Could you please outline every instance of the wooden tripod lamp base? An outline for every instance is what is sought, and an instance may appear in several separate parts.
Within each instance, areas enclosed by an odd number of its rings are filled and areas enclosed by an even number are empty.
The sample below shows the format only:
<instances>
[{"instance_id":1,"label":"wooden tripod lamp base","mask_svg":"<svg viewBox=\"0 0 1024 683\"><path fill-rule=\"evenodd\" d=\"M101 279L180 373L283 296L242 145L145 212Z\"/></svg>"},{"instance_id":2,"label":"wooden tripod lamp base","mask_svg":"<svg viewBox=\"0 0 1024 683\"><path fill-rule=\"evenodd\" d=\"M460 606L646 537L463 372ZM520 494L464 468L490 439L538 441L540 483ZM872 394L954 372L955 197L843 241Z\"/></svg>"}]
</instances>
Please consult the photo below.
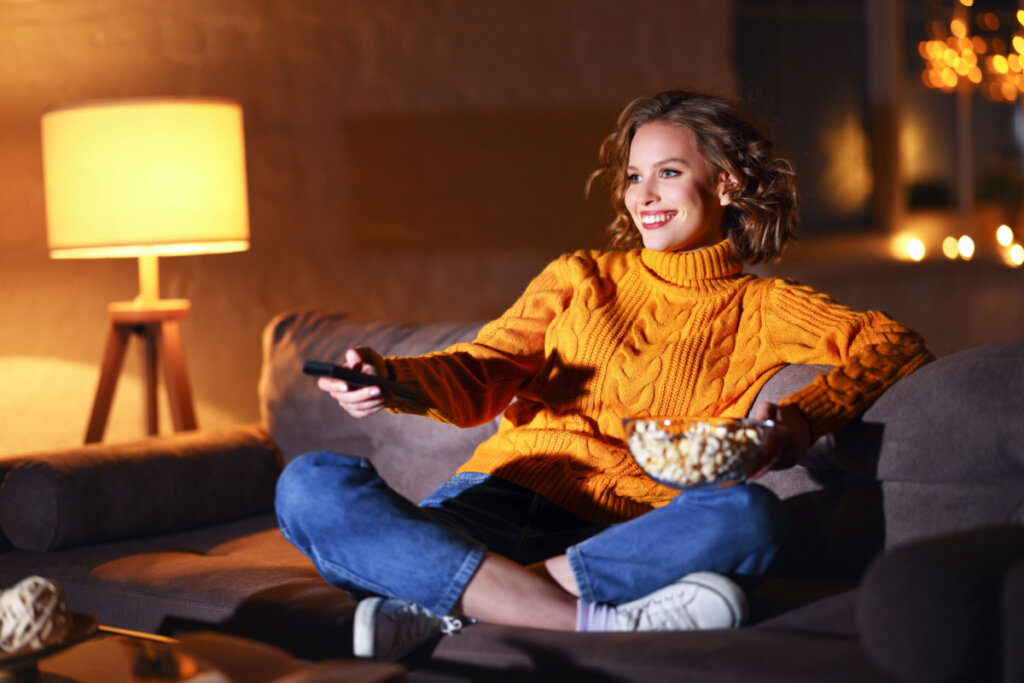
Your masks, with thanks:
<instances>
[{"instance_id":1,"label":"wooden tripod lamp base","mask_svg":"<svg viewBox=\"0 0 1024 683\"><path fill-rule=\"evenodd\" d=\"M122 302L109 305L110 327L104 353L99 381L85 438L86 444L102 441L129 339L134 335L141 337L144 380L145 432L152 436L159 433L158 402L157 398L158 366L162 365L175 431L193 430L197 428L191 390L185 364L178 321L189 316L191 303L184 299L161 300L157 299L143 302Z\"/></svg>"}]
</instances>

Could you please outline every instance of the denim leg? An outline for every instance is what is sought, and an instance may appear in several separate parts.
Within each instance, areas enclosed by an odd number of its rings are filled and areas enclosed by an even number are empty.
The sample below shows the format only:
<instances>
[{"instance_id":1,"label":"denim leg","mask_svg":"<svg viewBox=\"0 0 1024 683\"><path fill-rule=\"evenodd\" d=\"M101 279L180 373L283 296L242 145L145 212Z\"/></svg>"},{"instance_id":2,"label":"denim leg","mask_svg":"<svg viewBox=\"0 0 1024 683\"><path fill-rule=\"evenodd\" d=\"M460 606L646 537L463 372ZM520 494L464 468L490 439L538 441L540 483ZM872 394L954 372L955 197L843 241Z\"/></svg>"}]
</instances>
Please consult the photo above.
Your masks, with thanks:
<instances>
[{"instance_id":1,"label":"denim leg","mask_svg":"<svg viewBox=\"0 0 1024 683\"><path fill-rule=\"evenodd\" d=\"M683 491L668 504L627 522L614 525L566 551L583 599L587 601L618 604L642 597L694 571L711 571L726 574L759 575L764 573L782 541L787 523L785 509L773 492L754 484L739 484L723 489L704 487Z\"/></svg>"},{"instance_id":2,"label":"denim leg","mask_svg":"<svg viewBox=\"0 0 1024 683\"><path fill-rule=\"evenodd\" d=\"M389 488L366 459L329 452L317 452L300 456L286 467L278 480L275 504L278 519L283 535L309 558L328 582L359 594L368 593L414 601L441 615L449 612L478 567L485 552L483 546L467 536L434 521L429 514Z\"/></svg>"}]
</instances>

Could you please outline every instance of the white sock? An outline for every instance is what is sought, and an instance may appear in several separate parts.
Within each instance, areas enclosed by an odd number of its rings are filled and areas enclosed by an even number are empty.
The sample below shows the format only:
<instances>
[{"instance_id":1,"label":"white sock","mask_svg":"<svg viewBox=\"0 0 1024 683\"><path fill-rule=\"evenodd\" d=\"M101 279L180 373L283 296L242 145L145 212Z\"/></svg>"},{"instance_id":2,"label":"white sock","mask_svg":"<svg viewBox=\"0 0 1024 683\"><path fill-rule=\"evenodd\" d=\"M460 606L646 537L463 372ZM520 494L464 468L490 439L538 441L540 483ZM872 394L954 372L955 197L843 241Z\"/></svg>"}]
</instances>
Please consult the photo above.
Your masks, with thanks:
<instances>
[{"instance_id":1,"label":"white sock","mask_svg":"<svg viewBox=\"0 0 1024 683\"><path fill-rule=\"evenodd\" d=\"M614 606L601 603L588 602L581 600L577 600L577 609L576 632L597 632L618 631L617 625L616 610Z\"/></svg>"}]
</instances>

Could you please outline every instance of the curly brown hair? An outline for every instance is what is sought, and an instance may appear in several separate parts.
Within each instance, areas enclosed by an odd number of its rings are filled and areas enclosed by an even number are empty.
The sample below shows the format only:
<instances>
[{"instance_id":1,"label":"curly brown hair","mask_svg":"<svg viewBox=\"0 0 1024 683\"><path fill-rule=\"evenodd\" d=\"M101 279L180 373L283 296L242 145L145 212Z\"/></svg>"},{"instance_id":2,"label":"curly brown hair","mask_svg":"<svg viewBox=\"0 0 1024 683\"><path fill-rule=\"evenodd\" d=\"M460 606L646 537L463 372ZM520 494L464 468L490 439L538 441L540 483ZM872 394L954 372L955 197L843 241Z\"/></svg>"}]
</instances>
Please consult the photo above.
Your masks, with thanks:
<instances>
[{"instance_id":1,"label":"curly brown hair","mask_svg":"<svg viewBox=\"0 0 1024 683\"><path fill-rule=\"evenodd\" d=\"M656 121L663 121L688 128L694 133L699 151L709 163L716 176L722 171L737 181L728 189L731 200L723 219L723 233L729 240L734 253L745 262L754 263L777 258L788 240L796 238L798 218L798 201L795 184L796 175L791 163L779 153L763 131L747 114L725 98L693 92L674 90L634 100L620 114L615 131L604 140L600 148L601 167L586 181L588 194L597 181L610 186L611 202L617 216L608 227L611 248L630 249L641 246L641 238L625 206L624 197L628 184L627 169L631 143L636 132L642 125Z\"/></svg>"}]
</instances>

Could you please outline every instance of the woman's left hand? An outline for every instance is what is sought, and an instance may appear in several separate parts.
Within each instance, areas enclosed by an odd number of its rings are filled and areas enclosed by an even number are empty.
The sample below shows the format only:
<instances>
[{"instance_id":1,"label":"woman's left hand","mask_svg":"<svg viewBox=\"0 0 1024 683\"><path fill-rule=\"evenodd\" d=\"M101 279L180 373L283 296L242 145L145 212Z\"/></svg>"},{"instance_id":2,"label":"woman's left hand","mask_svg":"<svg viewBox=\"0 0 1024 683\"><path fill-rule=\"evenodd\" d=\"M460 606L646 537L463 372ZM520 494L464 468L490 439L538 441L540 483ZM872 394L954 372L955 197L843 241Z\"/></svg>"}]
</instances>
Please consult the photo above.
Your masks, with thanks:
<instances>
[{"instance_id":1,"label":"woman's left hand","mask_svg":"<svg viewBox=\"0 0 1024 683\"><path fill-rule=\"evenodd\" d=\"M773 420L777 427L771 432L763 449L760 460L754 468L754 473L748 478L755 479L771 469L783 469L795 465L810 445L812 435L809 423L798 409L790 405L781 406L770 402L760 402L754 406L753 416L757 421Z\"/></svg>"}]
</instances>

